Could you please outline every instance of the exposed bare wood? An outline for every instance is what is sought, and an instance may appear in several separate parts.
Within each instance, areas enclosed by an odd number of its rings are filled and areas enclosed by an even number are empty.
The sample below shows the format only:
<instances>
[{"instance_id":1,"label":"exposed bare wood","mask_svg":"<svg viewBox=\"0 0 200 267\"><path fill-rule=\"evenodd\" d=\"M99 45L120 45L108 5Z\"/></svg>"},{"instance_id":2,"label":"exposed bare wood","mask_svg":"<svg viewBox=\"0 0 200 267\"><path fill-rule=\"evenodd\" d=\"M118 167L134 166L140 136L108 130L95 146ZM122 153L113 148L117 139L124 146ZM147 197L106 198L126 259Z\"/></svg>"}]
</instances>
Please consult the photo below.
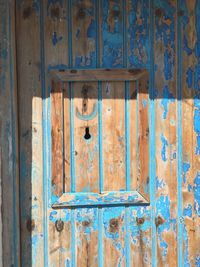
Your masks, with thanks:
<instances>
[{"instance_id":1,"label":"exposed bare wood","mask_svg":"<svg viewBox=\"0 0 200 267\"><path fill-rule=\"evenodd\" d=\"M51 71L51 73L52 77L56 77L64 82L75 81L82 81L80 82L89 81L135 81L143 77L147 72L147 70L143 69L129 69L131 70L125 69L92 69L88 70L70 69L72 70L55 71Z\"/></svg>"}]
</instances>

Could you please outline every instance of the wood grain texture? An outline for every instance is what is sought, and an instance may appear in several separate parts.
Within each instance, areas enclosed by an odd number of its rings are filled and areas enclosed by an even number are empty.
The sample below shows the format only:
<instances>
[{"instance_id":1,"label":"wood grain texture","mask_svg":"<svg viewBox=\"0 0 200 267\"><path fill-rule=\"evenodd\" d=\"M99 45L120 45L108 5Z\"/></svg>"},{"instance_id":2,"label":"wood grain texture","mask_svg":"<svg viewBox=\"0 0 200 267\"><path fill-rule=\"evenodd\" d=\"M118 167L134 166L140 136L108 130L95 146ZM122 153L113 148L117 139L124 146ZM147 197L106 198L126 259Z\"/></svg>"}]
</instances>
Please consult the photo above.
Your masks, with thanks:
<instances>
[{"instance_id":1,"label":"wood grain texture","mask_svg":"<svg viewBox=\"0 0 200 267\"><path fill-rule=\"evenodd\" d=\"M96 54L98 53L96 50L96 44L97 40L96 33L97 33L96 28L95 0L86 0L84 1L72 1L72 7L71 11L72 19L71 24L72 22L72 46L73 66L82 68L87 67L96 67Z\"/></svg>"},{"instance_id":2,"label":"wood grain texture","mask_svg":"<svg viewBox=\"0 0 200 267\"><path fill-rule=\"evenodd\" d=\"M0 161L1 169L1 182L1 210L0 214L1 222L0 240L1 254L0 266L20 266L20 241L19 206L19 180L18 137L18 114L17 91L16 62L16 43L15 20L15 1L6 1L2 0L0 3L0 143L1 157Z\"/></svg>"},{"instance_id":3,"label":"wood grain texture","mask_svg":"<svg viewBox=\"0 0 200 267\"><path fill-rule=\"evenodd\" d=\"M103 209L103 222L104 228L103 235L103 239L104 255L103 260L104 266L112 266L110 267L119 266L125 266L125 252L124 254L125 248L125 209L122 207L117 207L115 208L107 208Z\"/></svg>"},{"instance_id":4,"label":"wood grain texture","mask_svg":"<svg viewBox=\"0 0 200 267\"><path fill-rule=\"evenodd\" d=\"M63 110L63 91L62 84L63 83L59 82L52 81L51 100L51 125L52 147L52 184L53 190L52 194L56 196L60 196L61 195L63 191L64 181L64 159L63 155L64 145L64 131Z\"/></svg>"},{"instance_id":5,"label":"wood grain texture","mask_svg":"<svg viewBox=\"0 0 200 267\"><path fill-rule=\"evenodd\" d=\"M68 17L67 10L68 12L67 5L68 1L66 0L59 1L43 0L43 12L42 16L44 16L44 25L41 26L45 28L43 33L45 38L45 57L48 62L47 68L49 69L57 67L61 64L63 68L68 65L68 49L65 48L68 46L69 39L68 36Z\"/></svg>"},{"instance_id":6,"label":"wood grain texture","mask_svg":"<svg viewBox=\"0 0 200 267\"><path fill-rule=\"evenodd\" d=\"M156 216L155 221L157 233L157 262L158 266L177 266L177 234L176 230L177 224L177 175L176 171L177 167L177 146L176 131L177 127L176 108L176 51L176 44L177 40L176 29L176 1L165 2L159 1L160 2L155 1L154 11L155 19L155 34L154 38L155 70L155 126L156 150L156 190L155 194L156 200Z\"/></svg>"},{"instance_id":7,"label":"wood grain texture","mask_svg":"<svg viewBox=\"0 0 200 267\"><path fill-rule=\"evenodd\" d=\"M40 60L40 6L33 1L17 1L16 7L17 21L16 31L17 37L17 47L18 87L19 127L20 179L20 194L21 228L21 266L42 266L44 257L43 236L44 238L43 219L43 177L42 144L42 95L39 64Z\"/></svg>"},{"instance_id":8,"label":"wood grain texture","mask_svg":"<svg viewBox=\"0 0 200 267\"><path fill-rule=\"evenodd\" d=\"M106 191L125 190L126 186L125 157L125 100L124 102L125 94L125 86L123 82L107 82L102 84L102 94L103 98L102 103L103 117L102 121L103 133L103 141L104 177L104 190Z\"/></svg>"},{"instance_id":9,"label":"wood grain texture","mask_svg":"<svg viewBox=\"0 0 200 267\"><path fill-rule=\"evenodd\" d=\"M76 213L76 235L77 253L76 258L77 256L77 266L84 267L85 267L89 266L94 267L98 266L98 229L97 212L98 212L97 208L93 209L89 208L85 209L78 209Z\"/></svg>"},{"instance_id":10,"label":"wood grain texture","mask_svg":"<svg viewBox=\"0 0 200 267\"><path fill-rule=\"evenodd\" d=\"M151 260L152 246L151 248L151 237L150 212L151 212L149 207L130 207L130 217L129 221L130 235L130 266L150 266L152 265Z\"/></svg>"},{"instance_id":11,"label":"wood grain texture","mask_svg":"<svg viewBox=\"0 0 200 267\"><path fill-rule=\"evenodd\" d=\"M199 194L200 186L200 141L200 102L198 70L200 61L199 60L199 39L200 41L199 29L200 1L185 1L181 1L181 10L184 15L180 18L181 20L182 49L181 53L183 63L181 72L182 82L182 145L183 143L182 151L183 155L182 170L182 175L183 217L184 218L183 225L183 242L182 246L183 252L182 257L185 265L192 266L198 266L200 263L200 251L199 247L200 239L200 221Z\"/></svg>"},{"instance_id":12,"label":"wood grain texture","mask_svg":"<svg viewBox=\"0 0 200 267\"><path fill-rule=\"evenodd\" d=\"M149 199L149 117L151 116L149 113L149 95L148 86L149 78L147 74L145 77L138 81L138 94L137 98L138 104L138 109L136 117L138 130L137 128L137 139L138 137L137 144L137 190L144 196L148 199Z\"/></svg>"},{"instance_id":13,"label":"wood grain texture","mask_svg":"<svg viewBox=\"0 0 200 267\"><path fill-rule=\"evenodd\" d=\"M147 74L147 69L96 69L84 70L72 69L70 70L51 71L51 76L61 80L64 82L71 81L78 81L82 82L86 81L135 81L141 78Z\"/></svg>"},{"instance_id":14,"label":"wood grain texture","mask_svg":"<svg viewBox=\"0 0 200 267\"><path fill-rule=\"evenodd\" d=\"M63 95L64 99L63 104L63 121L64 141L64 178L63 176L64 182L64 191L66 192L70 192L71 188L71 175L70 171L71 167L71 160L70 155L71 157L70 147L70 143L69 141L71 136L70 133L70 89L67 83L64 83L63 86Z\"/></svg>"},{"instance_id":15,"label":"wood grain texture","mask_svg":"<svg viewBox=\"0 0 200 267\"><path fill-rule=\"evenodd\" d=\"M137 141L138 143L137 134L138 125L137 118L137 82L130 82L129 91L129 102L130 122L130 167L131 185L131 189L134 190L137 188L137 175L138 171L137 154Z\"/></svg>"},{"instance_id":16,"label":"wood grain texture","mask_svg":"<svg viewBox=\"0 0 200 267\"><path fill-rule=\"evenodd\" d=\"M149 38L150 30L150 1L146 0L141 1L139 0L132 0L127 2L126 20L127 36L128 45L127 43L127 51L128 57L127 59L129 67L135 67L137 68L142 67L146 67L149 63L149 58L150 54L149 47L150 42Z\"/></svg>"},{"instance_id":17,"label":"wood grain texture","mask_svg":"<svg viewBox=\"0 0 200 267\"><path fill-rule=\"evenodd\" d=\"M98 133L98 112L94 111L98 109L98 83L73 83L74 97L74 137L76 156L75 155L76 167L76 192L99 192L99 156ZM94 113L94 117L92 116Z\"/></svg>"},{"instance_id":18,"label":"wood grain texture","mask_svg":"<svg viewBox=\"0 0 200 267\"><path fill-rule=\"evenodd\" d=\"M70 266L71 262L71 242L72 242L71 238L71 234L70 234L72 230L71 223L71 212L68 210L60 210L58 211L52 210L50 211L49 222L49 232L51 235L49 241L49 266ZM63 228L61 231L57 231L56 224L60 223L63 224Z\"/></svg>"}]
</instances>

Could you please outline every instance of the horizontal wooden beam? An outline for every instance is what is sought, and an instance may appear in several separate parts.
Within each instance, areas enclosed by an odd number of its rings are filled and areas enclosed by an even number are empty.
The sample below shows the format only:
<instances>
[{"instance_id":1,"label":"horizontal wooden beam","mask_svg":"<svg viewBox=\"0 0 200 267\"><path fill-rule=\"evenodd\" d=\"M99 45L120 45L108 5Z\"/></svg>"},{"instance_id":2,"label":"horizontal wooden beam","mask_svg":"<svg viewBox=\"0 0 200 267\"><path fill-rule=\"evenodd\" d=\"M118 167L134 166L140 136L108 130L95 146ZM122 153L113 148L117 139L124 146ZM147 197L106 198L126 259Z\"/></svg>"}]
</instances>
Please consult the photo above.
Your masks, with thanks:
<instances>
[{"instance_id":1,"label":"horizontal wooden beam","mask_svg":"<svg viewBox=\"0 0 200 267\"><path fill-rule=\"evenodd\" d=\"M92 192L84 193L80 192L74 193L65 193L51 206L54 208L72 207L87 206L103 206L124 205L148 205L149 203L139 192L135 191L112 191L108 192L104 192L100 194L96 193L90 193Z\"/></svg>"},{"instance_id":2,"label":"horizontal wooden beam","mask_svg":"<svg viewBox=\"0 0 200 267\"><path fill-rule=\"evenodd\" d=\"M63 82L73 82L98 81L135 81L139 79L148 74L148 73L147 69L97 69L85 70L81 70L69 69L71 70L55 71L51 71L50 74L51 76L56 78L62 81Z\"/></svg>"}]
</instances>

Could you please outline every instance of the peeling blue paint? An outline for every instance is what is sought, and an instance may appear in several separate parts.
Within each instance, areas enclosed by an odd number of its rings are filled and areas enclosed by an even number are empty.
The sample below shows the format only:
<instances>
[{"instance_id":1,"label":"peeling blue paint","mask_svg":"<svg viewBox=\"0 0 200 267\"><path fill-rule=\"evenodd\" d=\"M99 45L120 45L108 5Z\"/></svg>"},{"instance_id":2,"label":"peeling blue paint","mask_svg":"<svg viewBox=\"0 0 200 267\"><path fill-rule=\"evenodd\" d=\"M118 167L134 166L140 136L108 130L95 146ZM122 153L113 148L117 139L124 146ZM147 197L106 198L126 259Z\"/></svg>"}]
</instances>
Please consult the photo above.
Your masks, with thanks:
<instances>
[{"instance_id":1,"label":"peeling blue paint","mask_svg":"<svg viewBox=\"0 0 200 267\"><path fill-rule=\"evenodd\" d=\"M188 88L190 88L191 89L193 85L193 71L191 67L190 66L186 72L186 81Z\"/></svg>"},{"instance_id":2,"label":"peeling blue paint","mask_svg":"<svg viewBox=\"0 0 200 267\"><path fill-rule=\"evenodd\" d=\"M169 90L169 88L166 84L163 89L163 98L161 102L162 105L164 109L163 115L163 119L166 119L167 117L168 110L168 106L171 101L171 103L175 102L175 100L173 95Z\"/></svg>"},{"instance_id":3,"label":"peeling blue paint","mask_svg":"<svg viewBox=\"0 0 200 267\"><path fill-rule=\"evenodd\" d=\"M166 148L167 150L168 144L167 140L163 134L162 133L161 138L162 143L161 156L163 161L167 161Z\"/></svg>"},{"instance_id":4,"label":"peeling blue paint","mask_svg":"<svg viewBox=\"0 0 200 267\"><path fill-rule=\"evenodd\" d=\"M156 189L158 190L159 189L163 189L165 187L165 183L163 179L158 179L160 178L156 177Z\"/></svg>"},{"instance_id":5,"label":"peeling blue paint","mask_svg":"<svg viewBox=\"0 0 200 267\"><path fill-rule=\"evenodd\" d=\"M149 29L148 31L149 23L149 2L147 1L132 0L131 2L130 0L131 9L129 13L128 14L128 33L129 49L128 53L129 65L132 67L143 67L148 65L149 63Z\"/></svg>"},{"instance_id":6,"label":"peeling blue paint","mask_svg":"<svg viewBox=\"0 0 200 267\"><path fill-rule=\"evenodd\" d=\"M102 18L102 34L103 48L102 63L102 67L111 67L116 68L123 67L123 55L122 57L123 49L123 35L122 33L123 27L121 18L117 16L115 17L113 12L111 12L117 8L121 10L120 5L120 1L116 1L114 5L113 10L110 9L111 2L107 0L103 0L102 3L102 13L103 11Z\"/></svg>"},{"instance_id":7,"label":"peeling blue paint","mask_svg":"<svg viewBox=\"0 0 200 267\"><path fill-rule=\"evenodd\" d=\"M186 183L186 177L188 170L189 172L190 167L190 163L188 162L184 162L183 165L183 182Z\"/></svg>"},{"instance_id":8,"label":"peeling blue paint","mask_svg":"<svg viewBox=\"0 0 200 267\"><path fill-rule=\"evenodd\" d=\"M196 134L197 143L196 148L196 155L200 155L200 107L199 107L195 109L194 112L194 130Z\"/></svg>"},{"instance_id":9,"label":"peeling blue paint","mask_svg":"<svg viewBox=\"0 0 200 267\"><path fill-rule=\"evenodd\" d=\"M52 42L54 46L64 38L61 36L58 37L56 32L54 32L52 36Z\"/></svg>"},{"instance_id":10,"label":"peeling blue paint","mask_svg":"<svg viewBox=\"0 0 200 267\"><path fill-rule=\"evenodd\" d=\"M188 242L189 244L188 239L188 235L187 230L185 224L184 227L183 233L184 241L184 267L191 267L189 260L189 251Z\"/></svg>"},{"instance_id":11,"label":"peeling blue paint","mask_svg":"<svg viewBox=\"0 0 200 267\"><path fill-rule=\"evenodd\" d=\"M188 206L184 208L183 215L191 218L192 216L192 205L190 204L188 204Z\"/></svg>"},{"instance_id":12,"label":"peeling blue paint","mask_svg":"<svg viewBox=\"0 0 200 267\"><path fill-rule=\"evenodd\" d=\"M162 256L165 257L167 256L168 245L166 241L163 239L162 234L164 232L170 230L172 223L172 226L175 225L176 221L172 219L170 219L170 201L168 196L163 196L165 195L158 197L156 204L156 212L158 217L158 215L160 216L164 219L164 223L161 225L159 225L157 230L158 232L158 236L160 245L162 252Z\"/></svg>"},{"instance_id":13,"label":"peeling blue paint","mask_svg":"<svg viewBox=\"0 0 200 267\"><path fill-rule=\"evenodd\" d=\"M194 207L195 212L199 217L200 215L200 172L198 172L196 177L194 181L194 196L195 200Z\"/></svg>"}]
</instances>

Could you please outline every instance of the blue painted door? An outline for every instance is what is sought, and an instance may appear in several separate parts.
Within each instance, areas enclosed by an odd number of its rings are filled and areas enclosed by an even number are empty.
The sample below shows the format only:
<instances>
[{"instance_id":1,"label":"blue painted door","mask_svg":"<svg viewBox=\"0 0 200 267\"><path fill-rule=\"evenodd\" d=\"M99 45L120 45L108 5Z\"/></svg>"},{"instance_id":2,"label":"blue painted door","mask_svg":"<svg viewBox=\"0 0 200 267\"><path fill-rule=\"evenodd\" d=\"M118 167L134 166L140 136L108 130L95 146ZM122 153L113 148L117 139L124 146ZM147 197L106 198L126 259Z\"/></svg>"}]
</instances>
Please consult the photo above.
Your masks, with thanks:
<instances>
[{"instance_id":1,"label":"blue painted door","mask_svg":"<svg viewBox=\"0 0 200 267\"><path fill-rule=\"evenodd\" d=\"M17 42L20 130L20 164L21 246L22 266L121 266L199 266L199 172L200 168L199 119L199 29L200 0L194 0L57 0L19 0L16 5L17 27ZM143 71L148 74L136 79L130 78Z\"/></svg>"}]
</instances>

